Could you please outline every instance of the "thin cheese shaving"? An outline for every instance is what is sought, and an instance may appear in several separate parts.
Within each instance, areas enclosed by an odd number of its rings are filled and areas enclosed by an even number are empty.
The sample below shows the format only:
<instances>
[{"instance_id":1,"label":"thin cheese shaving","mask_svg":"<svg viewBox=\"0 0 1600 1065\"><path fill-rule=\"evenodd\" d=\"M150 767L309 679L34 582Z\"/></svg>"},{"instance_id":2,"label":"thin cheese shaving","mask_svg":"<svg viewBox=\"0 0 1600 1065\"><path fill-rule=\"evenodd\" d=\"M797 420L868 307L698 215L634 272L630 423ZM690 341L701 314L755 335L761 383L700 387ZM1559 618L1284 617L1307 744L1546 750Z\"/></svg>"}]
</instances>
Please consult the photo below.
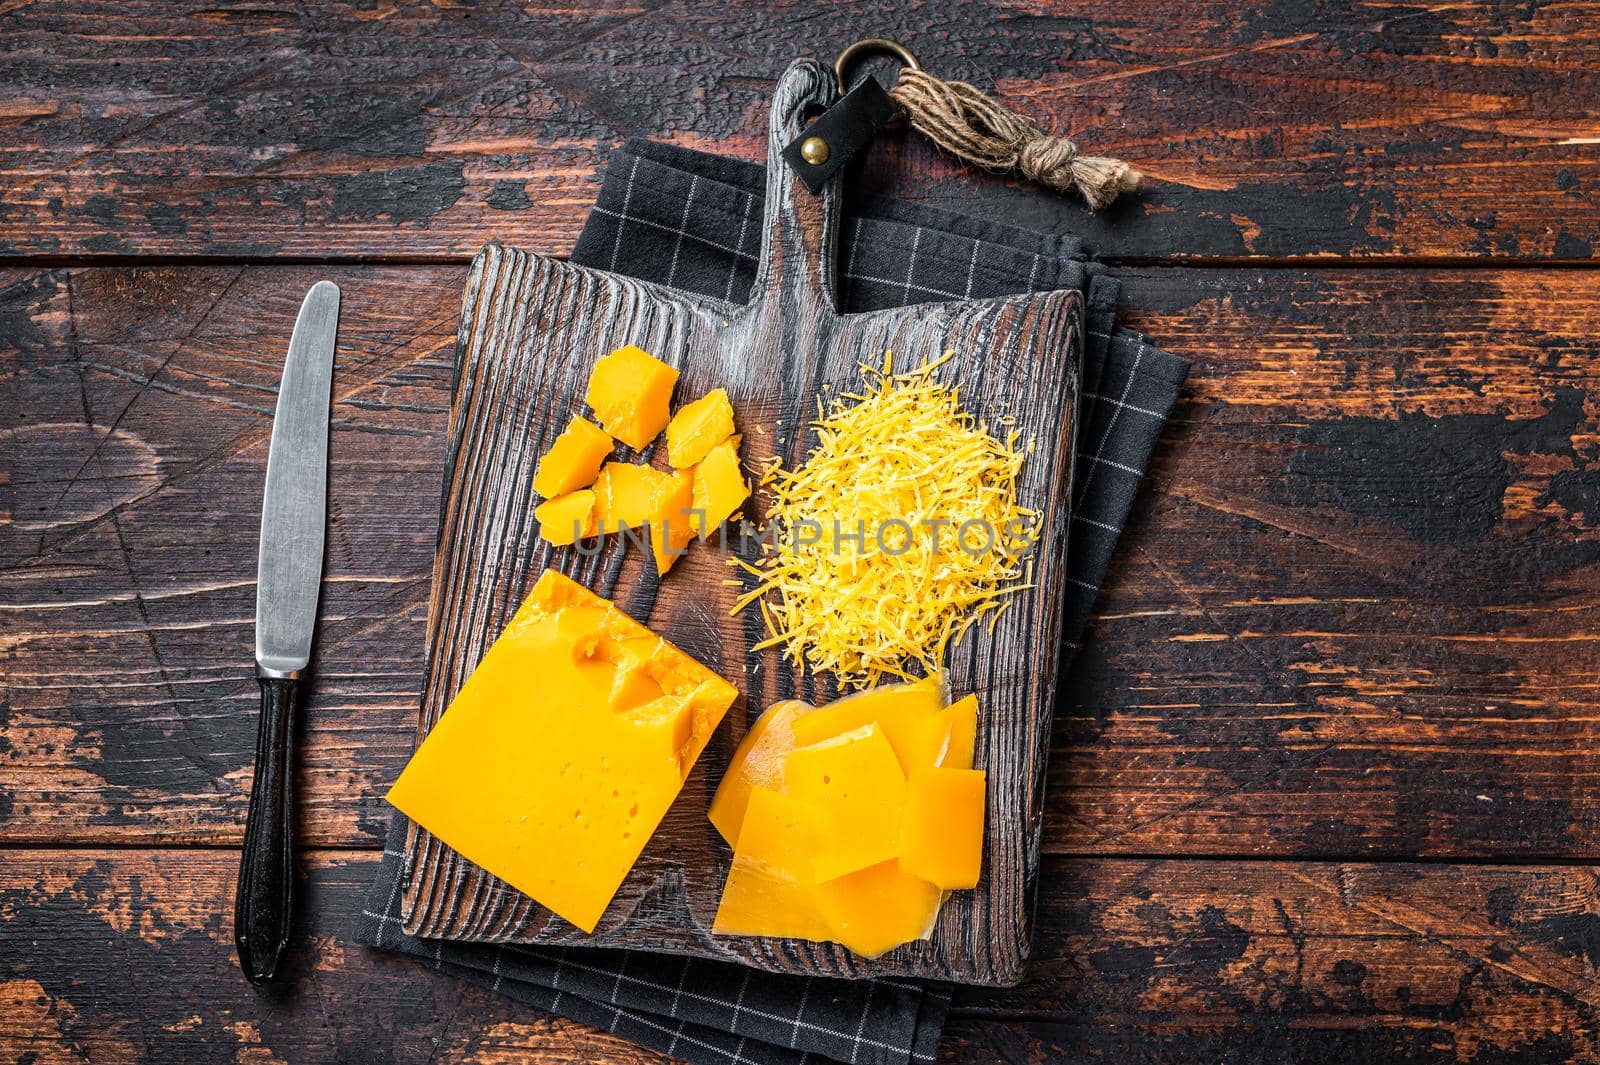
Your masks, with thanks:
<instances>
[{"instance_id":1,"label":"thin cheese shaving","mask_svg":"<svg viewBox=\"0 0 1600 1065\"><path fill-rule=\"evenodd\" d=\"M784 655L797 669L832 672L846 685L867 687L886 677L910 679L912 666L936 672L947 650L986 613L991 632L1004 608L1003 597L1028 586L1022 565L1035 537L1038 515L1018 504L1017 484L1024 457L1014 428L1000 441L961 407L958 389L934 380L936 370L953 356L952 352L908 372L895 373L890 352L880 367L861 366L865 387L819 404L815 444L802 467L787 471L775 460L760 479L773 495L766 516L775 533L754 563L737 563L757 581L736 603L734 614L758 601L770 636L756 647L784 645Z\"/></svg>"}]
</instances>

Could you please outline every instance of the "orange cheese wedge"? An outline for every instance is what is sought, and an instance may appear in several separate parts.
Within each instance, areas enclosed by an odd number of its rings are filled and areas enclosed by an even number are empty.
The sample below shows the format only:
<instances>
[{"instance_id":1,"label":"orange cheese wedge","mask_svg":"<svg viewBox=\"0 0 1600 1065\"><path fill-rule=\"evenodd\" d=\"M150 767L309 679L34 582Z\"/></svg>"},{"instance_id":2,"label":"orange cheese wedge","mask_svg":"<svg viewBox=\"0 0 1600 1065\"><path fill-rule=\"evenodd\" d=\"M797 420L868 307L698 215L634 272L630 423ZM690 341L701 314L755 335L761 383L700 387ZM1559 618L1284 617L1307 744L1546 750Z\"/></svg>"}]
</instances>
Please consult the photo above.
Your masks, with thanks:
<instances>
[{"instance_id":1,"label":"orange cheese wedge","mask_svg":"<svg viewBox=\"0 0 1600 1065\"><path fill-rule=\"evenodd\" d=\"M980 873L987 774L978 770L933 767L914 770L906 784L898 862L901 872L926 880L944 890L965 889L976 887Z\"/></svg>"},{"instance_id":2,"label":"orange cheese wedge","mask_svg":"<svg viewBox=\"0 0 1600 1065\"><path fill-rule=\"evenodd\" d=\"M796 717L813 709L808 703L794 700L785 700L774 704L752 725L741 740L713 797L708 813L709 819L730 847L737 843L752 793L756 789L783 790L782 756L794 747L792 724Z\"/></svg>"},{"instance_id":3,"label":"orange cheese wedge","mask_svg":"<svg viewBox=\"0 0 1600 1065\"><path fill-rule=\"evenodd\" d=\"M669 424L670 398L679 376L679 371L632 344L599 358L591 374L585 398L605 431L637 451L642 451Z\"/></svg>"},{"instance_id":4,"label":"orange cheese wedge","mask_svg":"<svg viewBox=\"0 0 1600 1065\"><path fill-rule=\"evenodd\" d=\"M535 492L548 499L563 495L592 484L603 462L612 451L613 441L609 435L583 417L574 417L538 463L533 482Z\"/></svg>"},{"instance_id":5,"label":"orange cheese wedge","mask_svg":"<svg viewBox=\"0 0 1600 1065\"><path fill-rule=\"evenodd\" d=\"M739 693L735 688L604 600L556 571L547 570L428 735L388 794L389 801L452 848L585 931L592 931L678 792L711 734Z\"/></svg>"}]
</instances>

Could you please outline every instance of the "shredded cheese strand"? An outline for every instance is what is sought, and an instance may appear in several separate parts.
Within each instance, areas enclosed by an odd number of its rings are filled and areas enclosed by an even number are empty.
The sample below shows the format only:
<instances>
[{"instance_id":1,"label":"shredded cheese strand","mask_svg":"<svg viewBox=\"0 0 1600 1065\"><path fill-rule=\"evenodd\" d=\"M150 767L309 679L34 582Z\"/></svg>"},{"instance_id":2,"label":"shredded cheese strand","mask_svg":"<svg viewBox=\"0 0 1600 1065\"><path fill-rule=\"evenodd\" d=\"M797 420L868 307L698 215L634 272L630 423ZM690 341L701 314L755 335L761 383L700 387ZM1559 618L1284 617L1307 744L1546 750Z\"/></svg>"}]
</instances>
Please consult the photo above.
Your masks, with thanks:
<instances>
[{"instance_id":1,"label":"shredded cheese strand","mask_svg":"<svg viewBox=\"0 0 1600 1065\"><path fill-rule=\"evenodd\" d=\"M864 388L819 402L815 444L802 467L787 471L776 459L761 476L774 498L765 515L777 533L754 564L737 564L758 579L755 587L737 600L733 614L758 601L770 636L756 647L785 645L784 655L797 669L832 672L846 685L867 687L885 677L909 678L908 664L936 672L948 650L986 613L991 633L1004 609L998 598L1031 586L1031 563L1023 570L1037 530L1037 513L1019 505L1016 486L1025 454L1017 450L1019 433L1012 428L1001 441L961 407L958 388L935 381L933 374L955 354L950 352L911 371L895 373L890 352L879 367L861 366Z\"/></svg>"}]
</instances>

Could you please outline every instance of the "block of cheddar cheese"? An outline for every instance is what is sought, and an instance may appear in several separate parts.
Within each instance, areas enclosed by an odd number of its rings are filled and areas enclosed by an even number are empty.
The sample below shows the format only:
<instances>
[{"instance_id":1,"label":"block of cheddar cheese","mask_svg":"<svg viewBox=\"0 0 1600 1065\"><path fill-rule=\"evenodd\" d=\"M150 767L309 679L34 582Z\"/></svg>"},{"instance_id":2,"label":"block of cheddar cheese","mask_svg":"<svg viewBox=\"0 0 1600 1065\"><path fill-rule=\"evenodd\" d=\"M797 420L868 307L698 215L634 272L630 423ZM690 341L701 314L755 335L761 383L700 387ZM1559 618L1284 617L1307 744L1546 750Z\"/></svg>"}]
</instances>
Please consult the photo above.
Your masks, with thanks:
<instances>
[{"instance_id":1,"label":"block of cheddar cheese","mask_svg":"<svg viewBox=\"0 0 1600 1065\"><path fill-rule=\"evenodd\" d=\"M670 399L680 371L633 345L627 345L599 359L592 371L585 398L605 431L637 451L642 451L668 424L670 416Z\"/></svg>"},{"instance_id":2,"label":"block of cheddar cheese","mask_svg":"<svg viewBox=\"0 0 1600 1065\"><path fill-rule=\"evenodd\" d=\"M738 695L736 688L598 596L554 570L547 570L417 750L387 797L390 802L453 849L585 931L592 931L678 793L709 737Z\"/></svg>"}]
</instances>

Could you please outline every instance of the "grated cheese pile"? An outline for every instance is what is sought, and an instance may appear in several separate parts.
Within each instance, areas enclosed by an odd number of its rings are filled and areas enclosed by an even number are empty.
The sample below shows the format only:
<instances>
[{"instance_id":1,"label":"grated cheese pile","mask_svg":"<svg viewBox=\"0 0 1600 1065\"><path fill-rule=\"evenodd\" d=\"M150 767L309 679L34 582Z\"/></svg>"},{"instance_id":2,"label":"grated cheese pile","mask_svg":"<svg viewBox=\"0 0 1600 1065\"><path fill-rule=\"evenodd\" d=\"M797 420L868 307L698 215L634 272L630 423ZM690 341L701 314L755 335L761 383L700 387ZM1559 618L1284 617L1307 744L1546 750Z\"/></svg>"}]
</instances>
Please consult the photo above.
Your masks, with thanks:
<instances>
[{"instance_id":1,"label":"grated cheese pile","mask_svg":"<svg viewBox=\"0 0 1600 1065\"><path fill-rule=\"evenodd\" d=\"M1017 504L1017 480L1024 457L1013 429L1002 443L961 407L958 389L934 380L935 372L954 352L909 372L894 373L892 352L879 368L861 366L865 387L819 407L815 446L800 469L783 470L776 460L762 481L774 494L766 516L776 536L764 542L755 563L730 560L758 578L756 586L736 602L734 614L759 601L770 636L755 649L785 644L785 656L797 668L836 673L841 683L865 688L885 677L909 678L912 663L930 673L939 669L946 649L987 613L990 630L1006 606L1005 594L1025 588L1024 561L1036 533L1037 515Z\"/></svg>"}]
</instances>

